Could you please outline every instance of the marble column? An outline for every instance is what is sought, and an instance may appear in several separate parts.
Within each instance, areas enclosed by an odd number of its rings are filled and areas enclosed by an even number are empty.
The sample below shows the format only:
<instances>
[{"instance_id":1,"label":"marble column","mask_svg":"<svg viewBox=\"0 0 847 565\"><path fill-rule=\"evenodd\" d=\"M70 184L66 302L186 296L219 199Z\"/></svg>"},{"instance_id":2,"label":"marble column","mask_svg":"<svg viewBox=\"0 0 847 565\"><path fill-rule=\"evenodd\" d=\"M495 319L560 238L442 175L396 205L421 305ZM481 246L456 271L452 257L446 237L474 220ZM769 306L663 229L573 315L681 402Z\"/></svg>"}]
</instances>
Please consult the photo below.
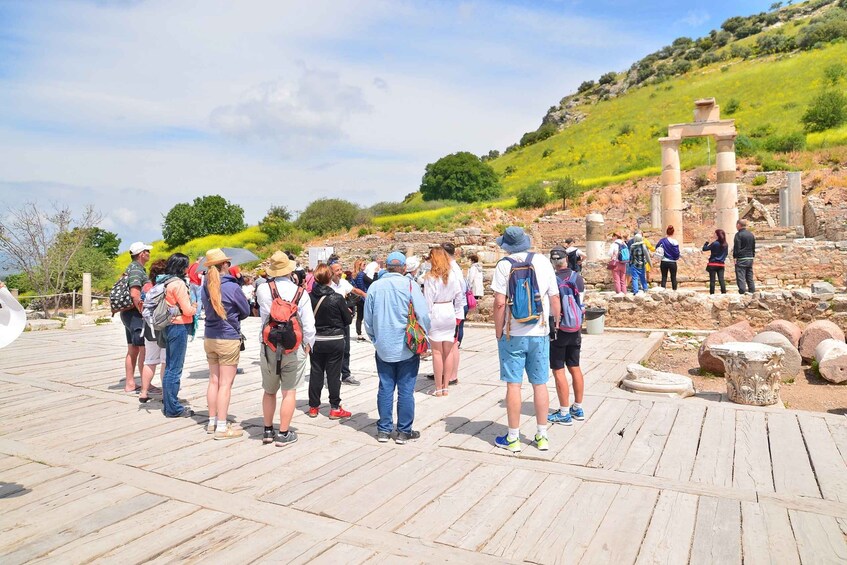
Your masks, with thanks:
<instances>
[{"instance_id":1,"label":"marble column","mask_svg":"<svg viewBox=\"0 0 847 565\"><path fill-rule=\"evenodd\" d=\"M681 244L683 240L683 217L679 150L681 139L677 138L660 138L662 153L661 192L661 204L662 208L660 228L664 231L668 226L674 226L675 230L674 236Z\"/></svg>"},{"instance_id":2,"label":"marble column","mask_svg":"<svg viewBox=\"0 0 847 565\"><path fill-rule=\"evenodd\" d=\"M604 255L605 229L604 219L601 213L591 213L586 216L586 252L588 261L596 261L601 259Z\"/></svg>"},{"instance_id":3,"label":"marble column","mask_svg":"<svg viewBox=\"0 0 847 565\"><path fill-rule=\"evenodd\" d=\"M736 134L715 135L716 147L717 183L715 204L716 214L716 227L725 231L728 241L732 242L736 231L736 224L738 220L738 209L737 205L738 195L736 180L736 159L734 143Z\"/></svg>"},{"instance_id":4,"label":"marble column","mask_svg":"<svg viewBox=\"0 0 847 565\"><path fill-rule=\"evenodd\" d=\"M803 225L803 207L801 177L801 173L797 172L789 172L787 175L787 185L779 189L779 225L785 227L790 227Z\"/></svg>"},{"instance_id":5,"label":"marble column","mask_svg":"<svg viewBox=\"0 0 847 565\"><path fill-rule=\"evenodd\" d=\"M87 314L91 311L92 301L92 277L91 273L83 273L82 288L82 313Z\"/></svg>"},{"instance_id":6,"label":"marble column","mask_svg":"<svg viewBox=\"0 0 847 565\"><path fill-rule=\"evenodd\" d=\"M654 186L651 191L651 226L654 228L662 228L662 208L661 193L662 191L661 186Z\"/></svg>"}]
</instances>

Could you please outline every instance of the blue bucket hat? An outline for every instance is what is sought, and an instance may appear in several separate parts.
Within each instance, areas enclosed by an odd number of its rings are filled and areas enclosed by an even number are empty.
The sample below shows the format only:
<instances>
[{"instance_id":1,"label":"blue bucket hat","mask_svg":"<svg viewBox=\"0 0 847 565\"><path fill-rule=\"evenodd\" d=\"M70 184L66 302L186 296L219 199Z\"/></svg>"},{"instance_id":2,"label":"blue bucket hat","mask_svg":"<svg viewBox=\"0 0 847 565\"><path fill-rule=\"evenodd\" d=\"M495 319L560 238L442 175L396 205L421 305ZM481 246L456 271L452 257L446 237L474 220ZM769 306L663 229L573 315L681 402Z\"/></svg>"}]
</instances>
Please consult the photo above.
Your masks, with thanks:
<instances>
[{"instance_id":1,"label":"blue bucket hat","mask_svg":"<svg viewBox=\"0 0 847 565\"><path fill-rule=\"evenodd\" d=\"M522 228L515 226L510 226L505 230L504 234L496 239L496 243L508 253L517 253L526 251L530 249L532 242L530 237L526 234Z\"/></svg>"}]
</instances>

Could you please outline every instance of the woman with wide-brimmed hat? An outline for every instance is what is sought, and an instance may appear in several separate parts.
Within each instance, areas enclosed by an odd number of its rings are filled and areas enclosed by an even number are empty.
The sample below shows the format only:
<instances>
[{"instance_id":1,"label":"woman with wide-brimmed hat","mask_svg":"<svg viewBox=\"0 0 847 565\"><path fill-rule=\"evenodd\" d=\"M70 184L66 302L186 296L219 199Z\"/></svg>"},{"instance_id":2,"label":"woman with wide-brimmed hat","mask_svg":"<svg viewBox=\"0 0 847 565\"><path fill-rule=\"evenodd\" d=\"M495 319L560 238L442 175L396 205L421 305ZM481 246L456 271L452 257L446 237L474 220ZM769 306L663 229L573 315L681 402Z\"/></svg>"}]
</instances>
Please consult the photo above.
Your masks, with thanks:
<instances>
[{"instance_id":1,"label":"woman with wide-brimmed hat","mask_svg":"<svg viewBox=\"0 0 847 565\"><path fill-rule=\"evenodd\" d=\"M227 422L227 414L231 395L231 391L240 358L241 336L240 321L249 316L250 307L236 278L230 274L231 258L227 256L218 248L207 250L205 264L208 270L202 288L201 294L206 316L204 335L204 346L209 366L209 382L207 390L207 401L209 409L209 420L206 433L213 434L215 440L235 439L244 433L240 428L235 428Z\"/></svg>"}]
</instances>

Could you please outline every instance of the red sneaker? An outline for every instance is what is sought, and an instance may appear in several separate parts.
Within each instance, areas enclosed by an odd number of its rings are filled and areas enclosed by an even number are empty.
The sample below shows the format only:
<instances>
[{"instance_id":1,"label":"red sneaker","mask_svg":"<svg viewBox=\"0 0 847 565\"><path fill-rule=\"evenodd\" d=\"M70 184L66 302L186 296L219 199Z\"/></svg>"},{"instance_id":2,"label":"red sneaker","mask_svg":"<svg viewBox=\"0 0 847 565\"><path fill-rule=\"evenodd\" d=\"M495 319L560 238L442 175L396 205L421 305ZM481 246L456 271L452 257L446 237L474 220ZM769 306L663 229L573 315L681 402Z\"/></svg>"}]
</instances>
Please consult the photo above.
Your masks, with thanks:
<instances>
[{"instance_id":1,"label":"red sneaker","mask_svg":"<svg viewBox=\"0 0 847 565\"><path fill-rule=\"evenodd\" d=\"M308 416L311 418L316 418L319 414L319 408L317 407L310 407L308 412Z\"/></svg>"},{"instance_id":2,"label":"red sneaker","mask_svg":"<svg viewBox=\"0 0 847 565\"><path fill-rule=\"evenodd\" d=\"M344 418L348 418L352 416L351 412L345 410L340 406L336 409L332 409L329 415L329 419L334 420Z\"/></svg>"}]
</instances>

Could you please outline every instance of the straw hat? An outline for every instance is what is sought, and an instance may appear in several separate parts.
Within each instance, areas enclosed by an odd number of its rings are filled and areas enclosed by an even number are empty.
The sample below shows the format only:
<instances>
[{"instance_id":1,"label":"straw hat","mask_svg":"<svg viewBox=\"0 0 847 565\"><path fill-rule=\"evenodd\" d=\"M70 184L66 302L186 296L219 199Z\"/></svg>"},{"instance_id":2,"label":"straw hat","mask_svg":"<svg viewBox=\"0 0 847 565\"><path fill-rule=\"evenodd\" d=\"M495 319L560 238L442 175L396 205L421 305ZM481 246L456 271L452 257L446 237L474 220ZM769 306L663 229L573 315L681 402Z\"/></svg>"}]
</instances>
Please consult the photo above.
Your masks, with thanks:
<instances>
[{"instance_id":1,"label":"straw hat","mask_svg":"<svg viewBox=\"0 0 847 565\"><path fill-rule=\"evenodd\" d=\"M296 266L295 262L290 260L284 252L276 250L270 258L270 263L266 269L268 276L275 277L285 276L291 273L295 270Z\"/></svg>"},{"instance_id":2,"label":"straw hat","mask_svg":"<svg viewBox=\"0 0 847 565\"><path fill-rule=\"evenodd\" d=\"M204 265L207 267L215 266L231 260L231 258L226 256L220 248L214 248L207 251L205 257L205 261Z\"/></svg>"}]
</instances>

